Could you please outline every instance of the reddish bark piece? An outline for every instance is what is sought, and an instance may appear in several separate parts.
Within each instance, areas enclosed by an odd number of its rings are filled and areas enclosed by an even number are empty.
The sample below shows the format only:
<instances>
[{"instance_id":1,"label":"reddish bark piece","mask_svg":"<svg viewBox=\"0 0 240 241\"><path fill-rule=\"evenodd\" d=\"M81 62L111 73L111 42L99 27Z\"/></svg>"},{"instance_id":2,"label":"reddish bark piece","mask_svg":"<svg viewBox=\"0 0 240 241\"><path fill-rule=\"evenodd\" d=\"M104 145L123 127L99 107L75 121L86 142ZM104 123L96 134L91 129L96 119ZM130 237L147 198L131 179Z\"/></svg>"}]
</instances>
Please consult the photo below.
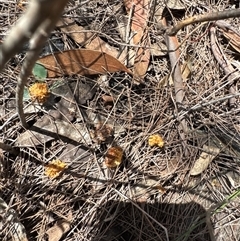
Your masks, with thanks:
<instances>
[{"instance_id":1,"label":"reddish bark piece","mask_svg":"<svg viewBox=\"0 0 240 241\"><path fill-rule=\"evenodd\" d=\"M132 72L128 69L119 61L115 58L105 53L98 51L82 49L74 49L76 50L71 50L60 52L55 53L54 55L48 55L43 57L38 60L38 63L42 64L48 71L48 77L51 78L64 75L74 75L72 74L87 75L101 74L112 73L122 71L132 74Z\"/></svg>"}]
</instances>

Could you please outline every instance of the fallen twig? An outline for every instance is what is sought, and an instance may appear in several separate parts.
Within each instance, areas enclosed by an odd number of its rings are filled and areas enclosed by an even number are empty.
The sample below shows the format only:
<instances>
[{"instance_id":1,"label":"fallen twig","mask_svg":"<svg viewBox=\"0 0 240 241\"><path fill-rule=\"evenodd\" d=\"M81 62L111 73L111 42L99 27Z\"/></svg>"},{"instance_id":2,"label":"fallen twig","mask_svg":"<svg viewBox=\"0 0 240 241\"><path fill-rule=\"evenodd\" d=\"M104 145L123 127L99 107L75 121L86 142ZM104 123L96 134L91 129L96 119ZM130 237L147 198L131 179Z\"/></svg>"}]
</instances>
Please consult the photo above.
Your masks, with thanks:
<instances>
[{"instance_id":1,"label":"fallen twig","mask_svg":"<svg viewBox=\"0 0 240 241\"><path fill-rule=\"evenodd\" d=\"M176 36L171 36L165 35L166 43L169 52L168 53L172 69L171 74L172 72L172 76L174 83L175 95L177 111L177 117L179 111L183 105L184 95L184 88L181 70L179 63L180 52L178 49L179 44L177 39ZM188 131L186 120L183 117L182 119L178 118L180 125L178 126L179 134L185 146L186 147L185 142L185 135ZM166 19L163 19L163 25L167 26ZM185 154L187 154L187 148L186 148L185 149Z\"/></svg>"},{"instance_id":2,"label":"fallen twig","mask_svg":"<svg viewBox=\"0 0 240 241\"><path fill-rule=\"evenodd\" d=\"M236 80L240 78L239 77L238 75L231 64L228 60L223 52L220 47L217 40L216 35L216 31L215 27L211 27L210 31L211 47L213 54L216 59L225 73L228 77L227 77L230 83L229 92L233 95L237 94L236 93L236 91L234 85L233 85ZM232 106L236 103L236 99L237 98L233 97L229 99L229 103L231 107Z\"/></svg>"},{"instance_id":3,"label":"fallen twig","mask_svg":"<svg viewBox=\"0 0 240 241\"><path fill-rule=\"evenodd\" d=\"M51 0L53 1L42 0L42 1L36 0L31 1L28 9L26 13L13 28L8 36L5 40L0 49L0 72L8 60L15 54L22 49L23 45L30 37L30 49L27 54L20 73L18 80L16 95L17 109L22 125L27 128L28 126L25 119L22 102L24 85L27 83L27 79L30 74L42 48L50 33L56 24L68 0Z\"/></svg>"},{"instance_id":4,"label":"fallen twig","mask_svg":"<svg viewBox=\"0 0 240 241\"><path fill-rule=\"evenodd\" d=\"M188 18L178 23L174 26L170 28L166 29L166 34L170 36L176 35L179 30L191 24L203 22L220 20L225 19L237 17L240 17L240 9L234 9L232 10L226 10L218 12L209 13L195 16Z\"/></svg>"}]
</instances>

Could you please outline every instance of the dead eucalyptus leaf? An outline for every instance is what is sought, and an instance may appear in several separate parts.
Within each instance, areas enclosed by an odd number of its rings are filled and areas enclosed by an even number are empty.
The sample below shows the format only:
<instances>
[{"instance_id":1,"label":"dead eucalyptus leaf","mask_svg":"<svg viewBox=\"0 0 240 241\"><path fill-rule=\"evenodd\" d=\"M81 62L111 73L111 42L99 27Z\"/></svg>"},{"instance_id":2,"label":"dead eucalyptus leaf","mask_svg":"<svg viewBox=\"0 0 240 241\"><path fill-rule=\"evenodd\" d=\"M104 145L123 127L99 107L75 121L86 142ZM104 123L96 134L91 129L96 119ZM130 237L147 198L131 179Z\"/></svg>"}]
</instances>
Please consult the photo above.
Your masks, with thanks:
<instances>
[{"instance_id":1,"label":"dead eucalyptus leaf","mask_svg":"<svg viewBox=\"0 0 240 241\"><path fill-rule=\"evenodd\" d=\"M95 33L91 32L91 30L87 31L84 27L77 25L75 22L68 18L64 18L64 19L59 20L57 25L61 30L63 32L69 36L77 43L83 46L87 49L100 51L108 54L116 58L118 57L119 53L119 51L115 48L107 43L95 34ZM118 59L121 61L122 62L124 61L123 57Z\"/></svg>"},{"instance_id":2,"label":"dead eucalyptus leaf","mask_svg":"<svg viewBox=\"0 0 240 241\"><path fill-rule=\"evenodd\" d=\"M149 63L150 59L150 42L147 29L147 24L149 11L149 7L150 5L149 0L139 0L141 1L135 0L124 0L125 7L128 13L132 10L133 10L133 14L131 24L131 29L135 34L131 42L136 45L140 45L143 47L139 47L136 51L136 55L135 56L133 72L134 76L141 78L145 75L148 68Z\"/></svg>"},{"instance_id":3,"label":"dead eucalyptus leaf","mask_svg":"<svg viewBox=\"0 0 240 241\"><path fill-rule=\"evenodd\" d=\"M151 44L151 48L150 51L153 56L166 56L167 54L167 48L166 44L165 44L161 42L159 43L155 43Z\"/></svg>"},{"instance_id":4,"label":"dead eucalyptus leaf","mask_svg":"<svg viewBox=\"0 0 240 241\"><path fill-rule=\"evenodd\" d=\"M185 8L185 7L181 0L166 0L165 2L168 8L178 10L184 10Z\"/></svg>"},{"instance_id":5,"label":"dead eucalyptus leaf","mask_svg":"<svg viewBox=\"0 0 240 241\"><path fill-rule=\"evenodd\" d=\"M187 59L181 67L181 71L183 83L187 81L187 80L191 74L191 66L192 64L190 59ZM174 85L174 82L172 76L169 74L165 76L159 81L158 86L159 88L169 86L167 85L172 86Z\"/></svg>"},{"instance_id":6,"label":"dead eucalyptus leaf","mask_svg":"<svg viewBox=\"0 0 240 241\"><path fill-rule=\"evenodd\" d=\"M46 232L48 236L48 241L59 241L65 233L69 231L70 229L70 222L65 220L61 220L57 222L54 226L47 230L47 232Z\"/></svg>"},{"instance_id":7,"label":"dead eucalyptus leaf","mask_svg":"<svg viewBox=\"0 0 240 241\"><path fill-rule=\"evenodd\" d=\"M74 141L82 143L89 144L91 143L91 138L87 131L83 126L84 125L76 124L74 125L70 123L68 123L62 120L56 120L54 121L49 118L45 116L43 116L43 118L38 120L35 124L35 125L25 132L20 135L17 139L16 144L18 146L31 146L40 145L60 136L70 139ZM36 131L36 126L39 130L40 131Z\"/></svg>"},{"instance_id":8,"label":"dead eucalyptus leaf","mask_svg":"<svg viewBox=\"0 0 240 241\"><path fill-rule=\"evenodd\" d=\"M190 175L195 176L200 174L205 170L206 170L209 165L214 158L220 153L220 148L213 146L209 146L205 145L204 144L202 153L201 153L199 158L196 160L193 167L190 171Z\"/></svg>"},{"instance_id":9,"label":"dead eucalyptus leaf","mask_svg":"<svg viewBox=\"0 0 240 241\"><path fill-rule=\"evenodd\" d=\"M84 75L90 75L112 73L122 71L132 74L132 72L128 69L119 61L115 58L105 53L98 51L83 49L74 49L76 50L71 50L60 52L45 56L39 59L38 62L42 64L48 71L48 77L51 78L64 75L71 75L75 74Z\"/></svg>"},{"instance_id":10,"label":"dead eucalyptus leaf","mask_svg":"<svg viewBox=\"0 0 240 241\"><path fill-rule=\"evenodd\" d=\"M230 30L228 31L223 31L223 33L225 37L225 38L229 40L229 43L232 48L239 53L240 53L240 36L236 33Z\"/></svg>"}]
</instances>

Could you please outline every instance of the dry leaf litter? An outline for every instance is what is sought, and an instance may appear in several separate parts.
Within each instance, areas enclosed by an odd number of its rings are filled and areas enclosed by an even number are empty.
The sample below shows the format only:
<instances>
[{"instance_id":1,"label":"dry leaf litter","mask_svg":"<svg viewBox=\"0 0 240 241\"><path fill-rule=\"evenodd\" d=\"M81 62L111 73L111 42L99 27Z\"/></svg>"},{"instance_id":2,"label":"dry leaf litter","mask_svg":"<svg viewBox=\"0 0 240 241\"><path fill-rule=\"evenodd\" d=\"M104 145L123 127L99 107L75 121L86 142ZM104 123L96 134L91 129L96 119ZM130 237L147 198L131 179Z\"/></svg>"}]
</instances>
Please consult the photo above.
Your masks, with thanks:
<instances>
[{"instance_id":1,"label":"dry leaf litter","mask_svg":"<svg viewBox=\"0 0 240 241\"><path fill-rule=\"evenodd\" d=\"M28 240L62 240L66 241L85 240L126 240L175 240L210 240L211 233L219 240L239 240L240 201L237 195L215 212L215 207L239 190L240 176L240 162L239 82L230 80L214 56L211 48L210 35L210 28L215 27L217 42L224 54L237 73L239 68L239 36L210 23L202 23L190 25L179 31L176 39L180 43L178 64L183 79L184 97L180 108L176 100L171 68L161 24L162 14L168 11L172 12L166 16L167 23L171 25L184 18L198 14L237 7L237 3L226 1L215 2L205 1L190 2L166 1L134 1L134 5L124 5L125 1L101 1L85 1L81 7L79 1L70 1L62 21L70 25L61 29L60 23L43 50L42 57L57 51L75 53L73 61L81 63L70 67L62 66L52 80L48 78L49 96L44 103L32 103L31 111L26 111L26 117L31 126L30 130L23 130L16 115L15 92L19 71L26 48L12 59L0 75L0 140L7 144L20 147L20 153L17 157L4 152L0 157L0 197L8 208L0 208L0 240L10 240L13 234L13 227L21 227ZM0 40L4 39L9 29L23 12L28 2L0 1ZM133 39L137 33L131 32L131 18L137 19L134 10L145 6L143 22L144 30L138 40ZM49 178L45 175L46 167L54 159L61 160L68 166L59 177ZM91 51L100 51L92 55L101 58L101 62L97 62L98 75L82 76L96 71L83 64L85 60L91 65ZM160 143L154 143L162 148L153 148L149 142L156 133L161 137ZM239 18L225 20L238 32L239 30ZM139 62L144 65L144 73L136 77L136 70ZM15 223L9 221L11 217L7 210L14 210L16 216ZM102 96L110 96L111 104L107 107ZM88 59L77 54L87 50ZM29 86L35 83L34 77L30 77ZM235 90L234 101L231 95L231 86ZM180 128L182 123L187 127L187 132ZM193 170L195 162L201 169ZM27 106L32 100L28 99L23 105ZM140 56L145 50L148 56ZM98 55L102 50L106 53Z\"/></svg>"}]
</instances>

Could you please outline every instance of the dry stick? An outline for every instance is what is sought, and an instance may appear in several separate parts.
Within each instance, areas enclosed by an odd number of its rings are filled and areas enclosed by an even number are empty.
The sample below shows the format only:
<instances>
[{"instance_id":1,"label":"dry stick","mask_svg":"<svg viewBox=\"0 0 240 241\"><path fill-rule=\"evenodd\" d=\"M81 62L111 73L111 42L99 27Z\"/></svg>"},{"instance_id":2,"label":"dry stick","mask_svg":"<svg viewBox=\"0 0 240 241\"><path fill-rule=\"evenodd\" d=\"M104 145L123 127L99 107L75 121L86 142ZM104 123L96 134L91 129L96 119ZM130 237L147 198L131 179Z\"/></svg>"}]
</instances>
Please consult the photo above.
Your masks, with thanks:
<instances>
[{"instance_id":1,"label":"dry stick","mask_svg":"<svg viewBox=\"0 0 240 241\"><path fill-rule=\"evenodd\" d=\"M227 76L228 76L228 79L231 84L230 85L229 91L232 95L236 95L236 91L233 85L232 85L234 80L235 82L238 78L239 79L238 75L235 71L233 67L224 54L218 43L216 36L216 31L215 27L211 27L210 30L211 48L214 56ZM231 107L232 106L236 103L236 99L237 98L233 97L229 99L229 103Z\"/></svg>"},{"instance_id":2,"label":"dry stick","mask_svg":"<svg viewBox=\"0 0 240 241\"><path fill-rule=\"evenodd\" d=\"M0 47L0 71L2 71L5 65L9 60L12 57L17 53L22 50L25 43L31 38L33 34L43 21L47 19L51 20L56 14L58 10L63 4L66 5L67 0L58 0L60 1L54 0L50 1L46 0L31 0L29 6L29 7L24 15L20 19L17 23L13 28ZM52 13L52 17L48 14Z\"/></svg>"},{"instance_id":3,"label":"dry stick","mask_svg":"<svg viewBox=\"0 0 240 241\"><path fill-rule=\"evenodd\" d=\"M191 17L182 21L178 23L174 26L168 29L166 29L166 34L170 36L176 35L178 31L184 27L189 25L191 24L209 21L212 21L225 19L237 17L240 17L240 9L236 9L232 10L226 10L218 12L209 13L201 15Z\"/></svg>"},{"instance_id":4,"label":"dry stick","mask_svg":"<svg viewBox=\"0 0 240 241\"><path fill-rule=\"evenodd\" d=\"M33 0L30 4L28 9L25 15L23 16L12 30L9 35L4 42L0 51L0 70L4 67L5 63L18 51L21 49L21 45L25 43L29 38L33 38L30 41L30 49L27 54L22 67L18 81L16 94L17 110L22 124L26 129L28 126L24 115L23 106L23 93L24 87L35 63L38 58L40 52L50 33L53 29L61 15L62 12L68 1L69 0L54 0L50 1L46 0Z\"/></svg>"},{"instance_id":5,"label":"dry stick","mask_svg":"<svg viewBox=\"0 0 240 241\"><path fill-rule=\"evenodd\" d=\"M166 43L169 52L168 52L171 65L172 69L172 77L174 82L175 96L177 106L177 110L175 111L179 112L181 106L184 98L184 89L182 76L181 69L179 65L179 58L180 54L179 50L174 51L176 50L174 49L178 49L179 44L177 39L176 36L171 36L165 35ZM179 128L178 126L179 134L180 136L183 141L183 145L185 146L185 154L187 157L188 153L187 148L186 149L185 135L188 131L186 120L184 118L180 119L179 116L178 119L180 123ZM167 26L166 19L163 19L163 25ZM177 112L177 115L178 117L178 113Z\"/></svg>"}]
</instances>

